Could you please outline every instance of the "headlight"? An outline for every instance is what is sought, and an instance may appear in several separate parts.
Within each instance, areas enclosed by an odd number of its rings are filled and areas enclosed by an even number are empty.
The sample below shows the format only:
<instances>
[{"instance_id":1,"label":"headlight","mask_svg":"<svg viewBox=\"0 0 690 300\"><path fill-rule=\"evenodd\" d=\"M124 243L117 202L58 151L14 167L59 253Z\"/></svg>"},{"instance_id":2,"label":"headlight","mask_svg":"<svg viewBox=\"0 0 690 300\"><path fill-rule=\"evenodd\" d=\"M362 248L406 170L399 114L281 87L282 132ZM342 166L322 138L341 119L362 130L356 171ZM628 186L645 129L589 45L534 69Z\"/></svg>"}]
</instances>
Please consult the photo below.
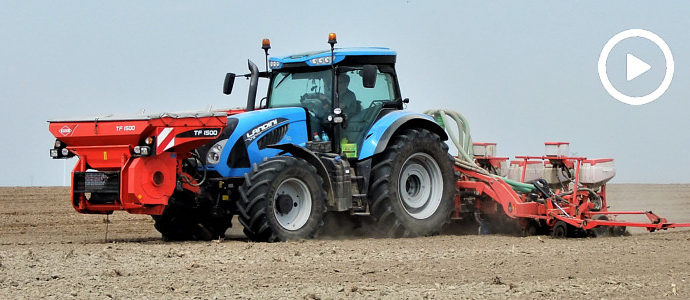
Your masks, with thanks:
<instances>
[{"instance_id":1,"label":"headlight","mask_svg":"<svg viewBox=\"0 0 690 300\"><path fill-rule=\"evenodd\" d=\"M331 56L326 56L324 57L314 58L310 60L310 63L313 65L323 65L330 64L331 62Z\"/></svg>"},{"instance_id":2,"label":"headlight","mask_svg":"<svg viewBox=\"0 0 690 300\"><path fill-rule=\"evenodd\" d=\"M227 141L227 139L223 139L214 144L208 151L206 161L207 159L207 164L212 165L218 164L220 161L220 156L225 145Z\"/></svg>"},{"instance_id":3,"label":"headlight","mask_svg":"<svg viewBox=\"0 0 690 300\"><path fill-rule=\"evenodd\" d=\"M135 146L133 149L134 154L143 156L147 156L151 154L151 147L147 146Z\"/></svg>"}]
</instances>

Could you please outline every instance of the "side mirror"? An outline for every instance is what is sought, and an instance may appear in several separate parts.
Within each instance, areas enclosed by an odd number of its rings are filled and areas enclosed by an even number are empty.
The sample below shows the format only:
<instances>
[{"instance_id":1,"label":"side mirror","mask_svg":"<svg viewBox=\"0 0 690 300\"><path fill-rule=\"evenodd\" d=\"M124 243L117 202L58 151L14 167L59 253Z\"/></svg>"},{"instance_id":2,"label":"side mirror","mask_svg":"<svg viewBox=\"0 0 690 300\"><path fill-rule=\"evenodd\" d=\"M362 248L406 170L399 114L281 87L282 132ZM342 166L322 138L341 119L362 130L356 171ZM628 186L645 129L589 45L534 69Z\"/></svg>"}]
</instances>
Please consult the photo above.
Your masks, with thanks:
<instances>
[{"instance_id":1,"label":"side mirror","mask_svg":"<svg viewBox=\"0 0 690 300\"><path fill-rule=\"evenodd\" d=\"M375 86L377 74L377 66L373 65L364 65L361 74L363 82L363 86L366 88L374 88Z\"/></svg>"},{"instance_id":2,"label":"side mirror","mask_svg":"<svg viewBox=\"0 0 690 300\"><path fill-rule=\"evenodd\" d=\"M226 95L230 95L232 91L236 75L233 73L227 73L224 81L223 92Z\"/></svg>"}]
</instances>

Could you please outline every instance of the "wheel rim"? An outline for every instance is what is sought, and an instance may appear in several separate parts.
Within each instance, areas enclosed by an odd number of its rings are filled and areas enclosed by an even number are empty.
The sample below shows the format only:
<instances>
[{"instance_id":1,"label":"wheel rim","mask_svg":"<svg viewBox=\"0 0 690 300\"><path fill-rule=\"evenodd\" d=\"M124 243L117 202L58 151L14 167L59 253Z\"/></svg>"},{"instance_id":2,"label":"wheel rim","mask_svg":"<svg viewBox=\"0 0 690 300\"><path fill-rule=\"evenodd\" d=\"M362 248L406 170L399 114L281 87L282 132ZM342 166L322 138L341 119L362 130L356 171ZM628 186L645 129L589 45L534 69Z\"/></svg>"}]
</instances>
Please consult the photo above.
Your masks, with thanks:
<instances>
[{"instance_id":1,"label":"wheel rim","mask_svg":"<svg viewBox=\"0 0 690 300\"><path fill-rule=\"evenodd\" d=\"M312 205L312 201L311 194L307 186L302 180L295 178L291 178L281 182L276 191L273 201L273 211L276 219L280 226L287 230L291 231L298 230L306 224L310 216ZM290 205L290 207L285 206Z\"/></svg>"},{"instance_id":2,"label":"wheel rim","mask_svg":"<svg viewBox=\"0 0 690 300\"><path fill-rule=\"evenodd\" d=\"M400 199L405 211L411 216L416 219L425 219L433 215L437 210L442 200L443 186L443 179L441 169L433 158L429 155L425 153L415 153L407 159L403 165L398 182Z\"/></svg>"}]
</instances>

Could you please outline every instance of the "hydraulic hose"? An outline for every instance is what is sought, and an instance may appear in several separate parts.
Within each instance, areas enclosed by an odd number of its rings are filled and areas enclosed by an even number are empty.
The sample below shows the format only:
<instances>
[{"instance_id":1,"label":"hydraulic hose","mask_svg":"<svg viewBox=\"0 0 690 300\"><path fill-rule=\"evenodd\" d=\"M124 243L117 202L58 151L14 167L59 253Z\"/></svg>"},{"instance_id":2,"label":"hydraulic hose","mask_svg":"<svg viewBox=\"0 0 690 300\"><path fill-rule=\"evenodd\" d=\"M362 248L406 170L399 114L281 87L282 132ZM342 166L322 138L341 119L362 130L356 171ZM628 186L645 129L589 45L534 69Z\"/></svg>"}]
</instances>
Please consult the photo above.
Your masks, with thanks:
<instances>
[{"instance_id":1,"label":"hydraulic hose","mask_svg":"<svg viewBox=\"0 0 690 300\"><path fill-rule=\"evenodd\" d=\"M207 171L205 163L205 161L201 159L201 158L197 150L194 150L191 157L200 162L202 166L203 170L203 174L202 179L197 182L198 183L194 183L186 176L181 174L181 178L188 184L192 186L198 187L200 186L206 181L207 177Z\"/></svg>"},{"instance_id":2,"label":"hydraulic hose","mask_svg":"<svg viewBox=\"0 0 690 300\"><path fill-rule=\"evenodd\" d=\"M433 117L439 125L447 131L448 135L455 146L458 150L458 155L455 159L455 164L462 168L467 169L489 176L503 180L511 186L516 192L525 193L532 191L535 187L531 184L514 181L498 175L490 173L476 164L473 157L472 142L469 124L464 116L455 111L439 109L437 110L428 110L423 113ZM446 125L450 123L449 117L457 124L457 133L452 132Z\"/></svg>"}]
</instances>

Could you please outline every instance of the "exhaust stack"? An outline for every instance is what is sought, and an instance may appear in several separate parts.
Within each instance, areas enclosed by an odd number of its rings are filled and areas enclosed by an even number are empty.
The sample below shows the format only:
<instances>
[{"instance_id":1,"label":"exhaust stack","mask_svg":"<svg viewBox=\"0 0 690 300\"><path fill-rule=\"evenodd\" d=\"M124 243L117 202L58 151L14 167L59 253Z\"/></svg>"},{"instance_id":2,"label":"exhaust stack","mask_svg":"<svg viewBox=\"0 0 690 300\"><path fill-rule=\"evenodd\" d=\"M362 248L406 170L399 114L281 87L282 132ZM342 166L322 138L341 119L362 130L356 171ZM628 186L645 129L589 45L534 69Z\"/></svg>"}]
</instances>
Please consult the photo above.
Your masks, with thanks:
<instances>
[{"instance_id":1,"label":"exhaust stack","mask_svg":"<svg viewBox=\"0 0 690 300\"><path fill-rule=\"evenodd\" d=\"M250 79L246 111L253 111L255 107L255 103L258 86L259 71L257 66L250 60L248 60L248 65L250 72Z\"/></svg>"}]
</instances>

